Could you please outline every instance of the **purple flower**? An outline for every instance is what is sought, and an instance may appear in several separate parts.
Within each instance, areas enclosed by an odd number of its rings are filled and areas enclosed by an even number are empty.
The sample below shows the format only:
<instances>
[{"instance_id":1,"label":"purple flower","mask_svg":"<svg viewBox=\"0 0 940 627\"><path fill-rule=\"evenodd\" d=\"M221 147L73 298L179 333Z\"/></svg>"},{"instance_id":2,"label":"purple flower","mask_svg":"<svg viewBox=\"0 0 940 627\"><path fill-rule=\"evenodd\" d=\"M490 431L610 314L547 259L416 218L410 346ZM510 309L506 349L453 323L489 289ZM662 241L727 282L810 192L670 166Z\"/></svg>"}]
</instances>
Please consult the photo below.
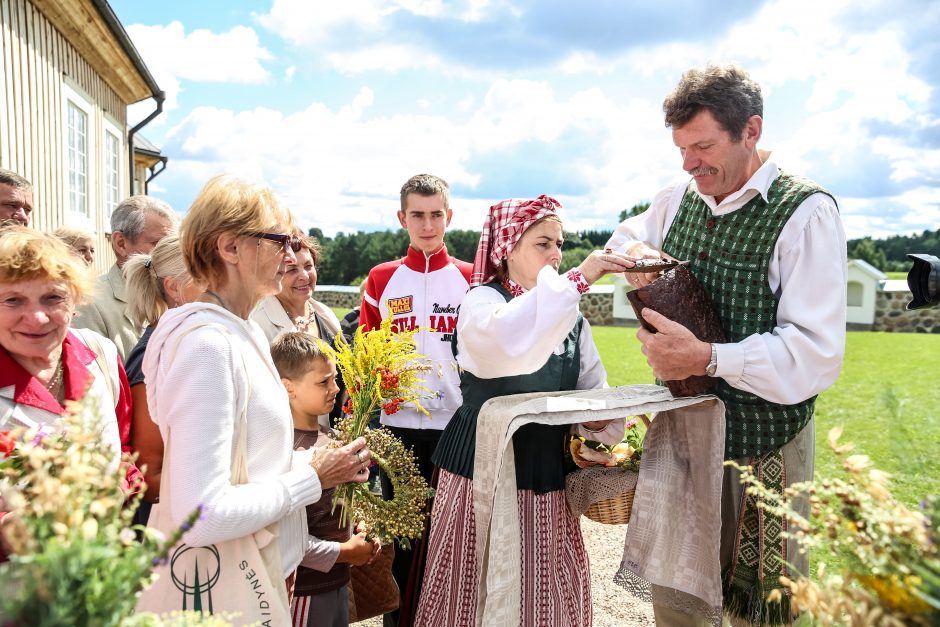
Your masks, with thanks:
<instances>
[{"instance_id":1,"label":"purple flower","mask_svg":"<svg viewBox=\"0 0 940 627\"><path fill-rule=\"evenodd\" d=\"M51 432L46 430L46 425L41 425L38 430L32 441L32 446L37 446L41 444L44 439L49 436Z\"/></svg>"}]
</instances>

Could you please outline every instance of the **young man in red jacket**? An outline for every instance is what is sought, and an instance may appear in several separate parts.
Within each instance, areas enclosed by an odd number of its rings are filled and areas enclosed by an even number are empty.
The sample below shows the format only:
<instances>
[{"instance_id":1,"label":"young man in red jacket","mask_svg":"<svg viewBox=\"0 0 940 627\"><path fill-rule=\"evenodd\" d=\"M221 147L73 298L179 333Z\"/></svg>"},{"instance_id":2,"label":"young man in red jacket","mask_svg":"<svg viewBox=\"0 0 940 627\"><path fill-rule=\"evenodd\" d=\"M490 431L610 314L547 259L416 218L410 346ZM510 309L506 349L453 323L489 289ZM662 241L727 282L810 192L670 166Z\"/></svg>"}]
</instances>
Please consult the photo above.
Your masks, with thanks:
<instances>
[{"instance_id":1,"label":"young man in red jacket","mask_svg":"<svg viewBox=\"0 0 940 627\"><path fill-rule=\"evenodd\" d=\"M456 364L451 348L451 338L455 328L460 305L469 286L472 264L449 257L444 241L444 235L452 217L447 183L441 178L428 174L420 174L410 178L401 188L399 221L410 237L410 244L405 258L378 265L371 270L367 279L361 309L361 323L367 331L376 328L391 313L395 329L433 328L436 332L423 331L415 335L417 351L432 360L432 368L424 383L436 395L421 402L431 415L426 417L412 405L406 405L393 415L381 414L381 422L413 450L422 474L430 484L432 469L431 458L443 430L462 401ZM415 577L409 590L408 577L413 557L412 551L404 551L398 544L392 570L402 595L402 603L399 611L385 615L385 626L410 625L415 603L420 593L420 579ZM392 485L383 473L381 477L384 498L392 498Z\"/></svg>"}]
</instances>

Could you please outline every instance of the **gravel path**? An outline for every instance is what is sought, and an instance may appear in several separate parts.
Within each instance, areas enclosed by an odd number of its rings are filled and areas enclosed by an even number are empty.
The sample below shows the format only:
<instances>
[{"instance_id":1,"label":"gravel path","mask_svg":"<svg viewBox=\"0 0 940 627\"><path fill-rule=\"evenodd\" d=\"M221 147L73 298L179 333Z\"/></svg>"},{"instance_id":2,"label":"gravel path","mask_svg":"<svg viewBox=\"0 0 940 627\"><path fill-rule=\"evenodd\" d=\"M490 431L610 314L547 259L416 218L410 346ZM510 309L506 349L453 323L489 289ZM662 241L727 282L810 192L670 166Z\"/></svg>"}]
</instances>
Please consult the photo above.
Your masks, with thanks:
<instances>
[{"instance_id":1,"label":"gravel path","mask_svg":"<svg viewBox=\"0 0 940 627\"><path fill-rule=\"evenodd\" d=\"M613 576L620 564L626 525L604 525L582 517L581 521L582 531L590 560L594 616L593 627L635 627L655 625L651 604L633 598L613 582ZM367 627L382 627L382 622L379 617L357 624Z\"/></svg>"}]
</instances>

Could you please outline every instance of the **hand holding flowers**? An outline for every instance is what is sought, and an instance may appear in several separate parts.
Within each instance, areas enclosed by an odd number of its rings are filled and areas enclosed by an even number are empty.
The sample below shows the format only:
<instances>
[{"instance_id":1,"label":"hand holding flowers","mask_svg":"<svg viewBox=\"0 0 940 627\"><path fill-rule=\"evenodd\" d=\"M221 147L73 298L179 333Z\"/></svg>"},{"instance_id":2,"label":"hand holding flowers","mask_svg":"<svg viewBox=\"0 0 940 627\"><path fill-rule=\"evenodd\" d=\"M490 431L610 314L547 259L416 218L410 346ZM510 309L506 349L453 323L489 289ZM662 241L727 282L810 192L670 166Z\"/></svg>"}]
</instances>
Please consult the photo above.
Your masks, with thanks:
<instances>
[{"instance_id":1,"label":"hand holding flowers","mask_svg":"<svg viewBox=\"0 0 940 627\"><path fill-rule=\"evenodd\" d=\"M410 403L427 415L427 411L420 405L420 399L431 394L422 382L431 368L417 351L413 335L422 329L394 331L389 317L375 330L364 332L361 326L356 332L352 347L339 336L335 348L321 341L320 348L335 361L350 395L343 408L346 418L337 423L337 431L342 442L348 445L364 437L373 459L391 480L395 497L387 502L370 493L366 484L347 483L338 487L334 497L334 506L342 505L341 525L347 525L351 519L362 521L371 536L386 544L397 538L403 546L408 546L408 538L416 539L423 533L426 514L426 502L431 492L419 471L413 454L387 429L369 429L368 422L380 409L389 414L397 412L403 404Z\"/></svg>"}]
</instances>

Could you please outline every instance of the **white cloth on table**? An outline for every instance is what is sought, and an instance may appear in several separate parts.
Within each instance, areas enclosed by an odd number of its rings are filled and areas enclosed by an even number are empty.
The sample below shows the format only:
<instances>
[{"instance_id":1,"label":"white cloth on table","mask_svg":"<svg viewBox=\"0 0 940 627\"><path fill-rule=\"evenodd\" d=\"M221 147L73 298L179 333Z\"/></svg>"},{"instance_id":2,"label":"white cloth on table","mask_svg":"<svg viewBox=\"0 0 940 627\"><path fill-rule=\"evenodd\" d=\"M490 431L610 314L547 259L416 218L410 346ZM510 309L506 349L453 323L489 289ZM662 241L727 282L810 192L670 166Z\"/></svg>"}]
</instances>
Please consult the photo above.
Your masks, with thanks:
<instances>
[{"instance_id":1,"label":"white cloth on table","mask_svg":"<svg viewBox=\"0 0 940 627\"><path fill-rule=\"evenodd\" d=\"M519 527L512 435L525 423L565 424L674 410L663 415L668 427L657 426L658 417L653 420L649 433L666 433L682 427L688 436L670 447L662 437L652 436L641 464L632 520L627 532L625 553L635 574L661 585L687 588L686 593L700 596L709 604L721 606L719 561L720 515L719 499L724 441L723 405L711 397L673 398L666 388L650 385L638 385L582 391L525 394L493 398L484 405L478 418L473 490L480 584L476 625L518 625L521 575L518 559L489 559L489 556L519 554ZM662 486L669 495L688 486L695 489L672 502L659 499L655 493ZM665 540L671 543L668 560L655 559ZM686 524L693 507L699 522L693 534ZM684 534L672 533L680 524ZM695 408L685 413L679 408Z\"/></svg>"}]
</instances>

